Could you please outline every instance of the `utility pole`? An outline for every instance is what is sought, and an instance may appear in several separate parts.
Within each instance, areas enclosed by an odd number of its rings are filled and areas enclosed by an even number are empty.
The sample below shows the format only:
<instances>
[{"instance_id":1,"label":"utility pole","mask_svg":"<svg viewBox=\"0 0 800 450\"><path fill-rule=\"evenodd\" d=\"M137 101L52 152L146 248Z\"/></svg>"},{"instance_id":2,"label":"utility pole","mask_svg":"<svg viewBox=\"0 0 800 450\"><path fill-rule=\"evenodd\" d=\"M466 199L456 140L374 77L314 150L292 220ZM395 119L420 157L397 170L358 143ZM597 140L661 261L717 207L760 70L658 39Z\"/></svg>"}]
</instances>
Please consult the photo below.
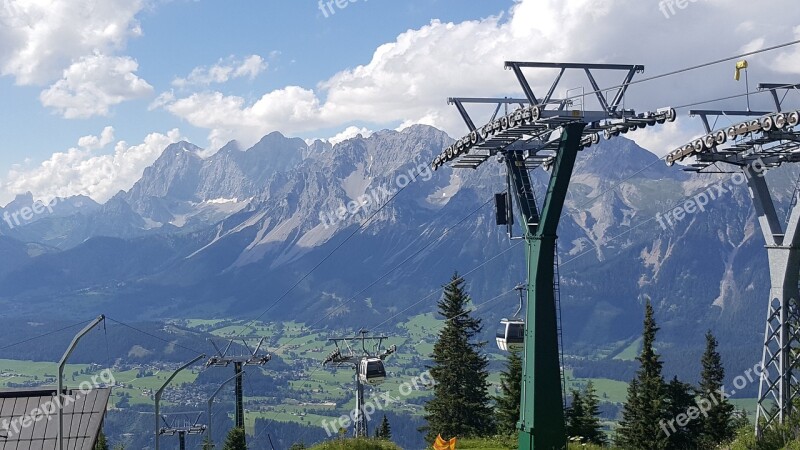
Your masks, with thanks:
<instances>
[{"instance_id":1,"label":"utility pole","mask_svg":"<svg viewBox=\"0 0 800 450\"><path fill-rule=\"evenodd\" d=\"M505 186L508 192L498 195L498 224L508 226L508 232L512 235L513 215L513 202L507 202L509 196L516 200L525 247L527 275L523 373L518 443L521 450L550 450L566 448L563 394L554 259L556 253L557 230L578 152L600 142L601 135L607 139L638 129L675 120L675 110L668 109L638 114L624 108L624 97L635 74L644 71L641 65L512 62L505 63L505 68L513 72L525 97L517 98L449 98L448 102L455 105L470 132L435 157L431 165L434 171L449 163L455 168L474 169L494 157L506 167ZM556 89L567 70L581 71L587 76L593 92L572 98L556 98ZM530 69L555 69L559 71L548 92L542 98L536 95L524 72ZM593 71L622 71L625 75L621 85L610 90L613 98L607 98L597 83ZM529 171L540 167L551 172L541 211L538 206ZM467 104L496 105L493 116L485 125L478 127L466 108ZM583 108L593 97L599 106L598 110L588 111ZM513 111L498 118L498 113L510 105L520 105ZM509 216L499 217L501 211Z\"/></svg>"},{"instance_id":2,"label":"utility pole","mask_svg":"<svg viewBox=\"0 0 800 450\"><path fill-rule=\"evenodd\" d=\"M228 354L234 341L230 340L224 350L221 350L214 342L210 340L217 353L206 362L206 367L226 367L233 363L234 368L235 388L235 427L244 429L243 387L242 382L243 367L246 365L257 365L262 366L268 363L272 358L270 354L266 353L260 353L265 338L260 338L259 342L254 350L250 350L246 340L242 339L243 346L246 348L249 354L245 355L237 355L233 356Z\"/></svg>"},{"instance_id":3,"label":"utility pole","mask_svg":"<svg viewBox=\"0 0 800 450\"><path fill-rule=\"evenodd\" d=\"M159 425L162 419L160 413L160 402L164 390L179 372L194 364L201 359L205 358L207 355L201 354L177 369L170 376L165 382L157 391L155 395L155 450L160 450L160 442L159 438L162 433L162 429Z\"/></svg>"},{"instance_id":4,"label":"utility pole","mask_svg":"<svg viewBox=\"0 0 800 450\"><path fill-rule=\"evenodd\" d=\"M356 438L369 436L367 422L364 416L364 383L377 384L383 381L385 377L385 368L382 361L397 350L395 345L382 352L383 342L389 337L385 336L377 336L367 337L368 331L361 329L356 337L342 337L330 338L329 341L334 343L336 349L324 359L323 365L330 365L334 367L350 367L354 369L355 373L356 403L356 416L353 426L353 433ZM361 349L360 353L350 345L354 342L361 342ZM374 342L373 351L367 349L367 342Z\"/></svg>"},{"instance_id":5,"label":"utility pole","mask_svg":"<svg viewBox=\"0 0 800 450\"><path fill-rule=\"evenodd\" d=\"M237 372L236 374L228 379L219 386L209 398L207 402L207 411L208 425L206 431L208 439L213 442L213 438L211 430L212 428L212 406L214 399L223 387L236 378L238 382L239 380L246 373L242 372Z\"/></svg>"},{"instance_id":6,"label":"utility pole","mask_svg":"<svg viewBox=\"0 0 800 450\"><path fill-rule=\"evenodd\" d=\"M64 425L63 416L64 402L66 393L64 388L63 375L64 369L68 359L76 347L82 337L86 335L90 331L99 324L105 320L105 315L100 315L84 328L75 336L59 362L58 369L57 392L58 416L58 442L59 450L64 450Z\"/></svg>"}]
</instances>

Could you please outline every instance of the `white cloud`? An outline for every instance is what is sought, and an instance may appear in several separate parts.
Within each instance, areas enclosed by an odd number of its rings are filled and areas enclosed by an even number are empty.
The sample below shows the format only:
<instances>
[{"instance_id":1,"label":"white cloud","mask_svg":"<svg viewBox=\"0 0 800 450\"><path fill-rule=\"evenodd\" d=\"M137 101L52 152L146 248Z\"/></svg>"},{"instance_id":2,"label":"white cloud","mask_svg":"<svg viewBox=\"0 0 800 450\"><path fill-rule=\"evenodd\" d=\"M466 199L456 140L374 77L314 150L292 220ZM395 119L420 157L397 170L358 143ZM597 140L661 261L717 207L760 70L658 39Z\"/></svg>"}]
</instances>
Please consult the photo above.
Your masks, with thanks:
<instances>
[{"instance_id":1,"label":"white cloud","mask_svg":"<svg viewBox=\"0 0 800 450\"><path fill-rule=\"evenodd\" d=\"M253 104L248 106L244 98L236 96L226 96L218 92L208 93L197 93L185 98L178 99L166 106L169 111L198 127L210 129L209 139L213 148L218 148L234 138L241 141L246 145L255 143L269 130L281 130L287 133L299 130L313 130L319 126L318 118L320 109L319 102L313 91L294 86L290 86L267 94Z\"/></svg>"},{"instance_id":2,"label":"white cloud","mask_svg":"<svg viewBox=\"0 0 800 450\"><path fill-rule=\"evenodd\" d=\"M80 59L65 70L62 78L40 94L40 100L44 106L56 109L66 118L85 118L97 115L108 115L109 107L129 100L145 97L152 94L154 88L135 74L139 67L136 61L128 57L114 57L96 54Z\"/></svg>"},{"instance_id":3,"label":"white cloud","mask_svg":"<svg viewBox=\"0 0 800 450\"><path fill-rule=\"evenodd\" d=\"M205 86L216 83L217 84L225 83L231 79L245 77L252 80L267 68L267 64L261 56L257 55L251 55L243 59L238 59L231 57L224 60L222 59L216 64L210 67L198 67L192 70L190 74L185 78L177 78L172 82L173 86L180 88L185 88L191 86Z\"/></svg>"},{"instance_id":4,"label":"white cloud","mask_svg":"<svg viewBox=\"0 0 800 450\"><path fill-rule=\"evenodd\" d=\"M663 157L668 153L700 136L705 134L700 120L690 118L683 116L674 122L646 129L648 131L641 130L626 136L634 141L642 148L649 149L659 157Z\"/></svg>"},{"instance_id":5,"label":"white cloud","mask_svg":"<svg viewBox=\"0 0 800 450\"><path fill-rule=\"evenodd\" d=\"M92 150L102 149L114 140L114 128L111 126L107 126L101 132L100 136L89 135L79 138L78 142L78 146L85 149Z\"/></svg>"},{"instance_id":6,"label":"white cloud","mask_svg":"<svg viewBox=\"0 0 800 450\"><path fill-rule=\"evenodd\" d=\"M182 139L178 129L173 129L165 134L153 133L146 136L143 143L131 146L124 141L119 141L115 144L113 153L101 155L94 155L93 150L109 144L113 139L113 128L107 126L99 136L90 136L79 139L78 145L63 152L54 153L49 159L34 167L16 167L10 170L0 189L0 197L10 200L16 193L34 192L37 198L50 199L54 197L66 197L80 194L89 196L99 202L104 202L121 190L127 190L140 179L145 168L151 165L161 154L166 146Z\"/></svg>"},{"instance_id":7,"label":"white cloud","mask_svg":"<svg viewBox=\"0 0 800 450\"><path fill-rule=\"evenodd\" d=\"M779 54L775 61L775 67L778 72L786 74L800 74L800 47L797 46ZM800 39L800 26L797 26L794 30L794 35L795 39Z\"/></svg>"},{"instance_id":8,"label":"white cloud","mask_svg":"<svg viewBox=\"0 0 800 450\"><path fill-rule=\"evenodd\" d=\"M360 134L363 138L367 138L373 134L373 131L363 127L350 126L346 128L346 129L330 138L326 139L330 144L335 145L339 143L356 137Z\"/></svg>"},{"instance_id":9,"label":"white cloud","mask_svg":"<svg viewBox=\"0 0 800 450\"><path fill-rule=\"evenodd\" d=\"M194 94L164 104L167 110L196 126L208 129L211 146L218 146L235 137L247 145L273 129L291 133L341 126L356 120L378 125L425 123L437 126L455 136L466 131L456 110L444 102L448 96L473 96L522 95L512 73L502 69L505 60L596 62L646 64L648 76L737 54L740 50L792 40L792 30L800 19L800 12L791 0L777 0L768 8L741 8L740 0L711 0L690 3L668 20L655 4L638 0L595 1L591 0L520 0L507 14L457 23L436 22L401 34L392 42L379 46L367 64L345 70L322 82L314 90L293 86L267 93L254 102L217 92ZM631 87L625 107L648 109L729 95L742 89L732 81L732 63ZM751 57L751 75L771 77L777 53ZM543 94L557 73L544 70L526 72L535 90ZM592 90L582 73L575 77L565 76L556 96L563 96L565 89L583 86L586 92ZM613 78L597 77L601 86L617 85L623 76L616 72ZM800 71L800 61L790 55L782 59L790 70Z\"/></svg>"},{"instance_id":10,"label":"white cloud","mask_svg":"<svg viewBox=\"0 0 800 450\"><path fill-rule=\"evenodd\" d=\"M109 54L123 48L129 38L141 35L141 29L136 17L146 4L143 0L1 0L4 6L0 12L0 74L13 76L19 85L42 85L56 79L65 68L80 58L95 52Z\"/></svg>"}]
</instances>

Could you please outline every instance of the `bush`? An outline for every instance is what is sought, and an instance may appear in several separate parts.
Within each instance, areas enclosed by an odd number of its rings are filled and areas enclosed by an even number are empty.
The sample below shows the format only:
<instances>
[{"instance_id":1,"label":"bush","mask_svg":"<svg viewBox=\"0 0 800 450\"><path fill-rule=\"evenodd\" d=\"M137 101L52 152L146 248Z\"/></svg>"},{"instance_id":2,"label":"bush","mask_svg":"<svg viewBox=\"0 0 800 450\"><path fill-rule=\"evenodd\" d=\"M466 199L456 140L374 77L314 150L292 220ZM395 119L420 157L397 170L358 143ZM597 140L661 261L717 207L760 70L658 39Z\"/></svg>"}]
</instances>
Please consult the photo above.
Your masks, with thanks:
<instances>
[{"instance_id":1,"label":"bush","mask_svg":"<svg viewBox=\"0 0 800 450\"><path fill-rule=\"evenodd\" d=\"M400 447L393 443L380 439L375 439L359 438L357 439L338 439L329 441L318 445L311 448L311 450L402 450Z\"/></svg>"}]
</instances>

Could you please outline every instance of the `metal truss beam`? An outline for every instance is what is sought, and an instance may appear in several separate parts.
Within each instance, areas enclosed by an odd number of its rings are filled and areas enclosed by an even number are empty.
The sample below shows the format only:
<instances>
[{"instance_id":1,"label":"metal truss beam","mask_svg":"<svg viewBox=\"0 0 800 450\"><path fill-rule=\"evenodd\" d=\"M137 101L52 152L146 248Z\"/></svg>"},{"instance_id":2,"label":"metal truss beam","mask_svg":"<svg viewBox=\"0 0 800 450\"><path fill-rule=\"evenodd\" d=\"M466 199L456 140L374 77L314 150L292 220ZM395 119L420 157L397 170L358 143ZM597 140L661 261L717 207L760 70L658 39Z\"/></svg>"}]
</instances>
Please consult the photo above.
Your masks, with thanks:
<instances>
[{"instance_id":1,"label":"metal truss beam","mask_svg":"<svg viewBox=\"0 0 800 450\"><path fill-rule=\"evenodd\" d=\"M782 110L782 104L785 97L781 98L778 93L778 91L783 91L796 90L800 89L800 84L791 84L769 83L760 83L757 88L762 91L769 90L776 108L776 111L781 112Z\"/></svg>"},{"instance_id":2,"label":"metal truss beam","mask_svg":"<svg viewBox=\"0 0 800 450\"><path fill-rule=\"evenodd\" d=\"M684 170L699 172L722 163L732 166L745 177L766 245L769 265L770 285L762 353L762 366L757 407L756 433L759 437L764 429L776 423L783 423L790 413L795 399L800 398L800 384L797 377L800 361L800 272L800 207L796 205L800 190L794 190L795 197L785 229L778 216L774 201L764 177L767 170L785 163L800 162L800 131L794 130L800 123L800 111L783 112L783 99L776 94L778 90L796 89L795 85L760 84L759 89L772 91L776 112L737 111L733 110L694 110L689 114L700 117L708 134L671 152L666 159L668 165L693 156L698 161ZM736 124L724 130L713 131L708 119L712 116L758 117Z\"/></svg>"},{"instance_id":3,"label":"metal truss beam","mask_svg":"<svg viewBox=\"0 0 800 450\"><path fill-rule=\"evenodd\" d=\"M454 161L453 168L476 168L492 156L510 150L526 150L525 165L529 168L552 164L556 152L559 146L560 135L555 131L572 122L586 124L581 141L581 148L586 148L599 143L601 135L608 139L633 130L675 120L675 111L671 109L642 113L637 115L634 111L621 109L626 92L636 73L643 71L645 66L637 65L527 62L509 61L504 66L514 72L524 97L502 98L450 97L447 102L455 106L470 132L440 154L432 164L434 170L449 162ZM572 99L556 99L552 97L567 70L580 70L586 75L600 106L598 110L572 109ZM557 69L558 73L544 97L537 96L522 69ZM616 91L612 100L606 98L596 80L594 71L625 71L625 76L621 84L608 90ZM467 104L495 105L494 111L488 123L480 127L467 110ZM508 105L518 105L518 109L508 112ZM498 117L504 106L506 111Z\"/></svg>"},{"instance_id":4,"label":"metal truss beam","mask_svg":"<svg viewBox=\"0 0 800 450\"><path fill-rule=\"evenodd\" d=\"M762 357L763 376L760 381L757 411L756 432L759 437L764 428L776 422L781 423L787 418L800 391L797 375L800 357L797 353L800 348L800 297L798 286L800 280L800 207L795 206L791 209L787 226L784 231L763 175L749 165L744 171L767 247L770 277L770 291Z\"/></svg>"}]
</instances>

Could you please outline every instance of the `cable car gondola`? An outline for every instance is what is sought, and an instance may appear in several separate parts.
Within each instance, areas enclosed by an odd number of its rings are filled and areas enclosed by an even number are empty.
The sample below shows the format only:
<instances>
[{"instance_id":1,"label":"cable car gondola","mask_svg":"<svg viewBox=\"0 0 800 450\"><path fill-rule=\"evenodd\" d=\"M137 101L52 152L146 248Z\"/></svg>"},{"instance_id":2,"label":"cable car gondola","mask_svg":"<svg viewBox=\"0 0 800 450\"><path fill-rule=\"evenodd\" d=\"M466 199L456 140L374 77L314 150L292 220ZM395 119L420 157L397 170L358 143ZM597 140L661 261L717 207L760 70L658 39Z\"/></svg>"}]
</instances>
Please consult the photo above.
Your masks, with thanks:
<instances>
[{"instance_id":1,"label":"cable car gondola","mask_svg":"<svg viewBox=\"0 0 800 450\"><path fill-rule=\"evenodd\" d=\"M519 285L514 289L518 290L520 294L519 307L514 316L510 319L505 318L501 320L500 327L496 335L496 342L499 349L503 351L521 350L524 346L525 322L519 317L523 304L523 291L527 287L523 285Z\"/></svg>"},{"instance_id":2,"label":"cable car gondola","mask_svg":"<svg viewBox=\"0 0 800 450\"><path fill-rule=\"evenodd\" d=\"M378 385L384 382L386 375L385 367L383 361L377 357L366 357L361 360L359 370L359 378L362 383L372 385Z\"/></svg>"},{"instance_id":3,"label":"cable car gondola","mask_svg":"<svg viewBox=\"0 0 800 450\"><path fill-rule=\"evenodd\" d=\"M496 336L496 341L500 350L505 351L510 351L522 349L524 346L524 339L525 325L524 321L516 319L502 319L501 324Z\"/></svg>"}]
</instances>

